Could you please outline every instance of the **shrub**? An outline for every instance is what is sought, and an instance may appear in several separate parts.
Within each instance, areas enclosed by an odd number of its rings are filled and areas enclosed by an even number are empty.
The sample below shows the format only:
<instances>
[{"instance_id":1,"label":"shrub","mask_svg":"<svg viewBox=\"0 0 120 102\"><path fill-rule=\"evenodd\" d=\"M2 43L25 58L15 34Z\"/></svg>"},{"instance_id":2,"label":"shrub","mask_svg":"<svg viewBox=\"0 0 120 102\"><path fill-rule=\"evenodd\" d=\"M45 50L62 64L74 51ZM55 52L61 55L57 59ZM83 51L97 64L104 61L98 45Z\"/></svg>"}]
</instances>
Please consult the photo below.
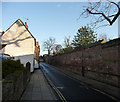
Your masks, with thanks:
<instances>
[{"instance_id":1,"label":"shrub","mask_svg":"<svg viewBox=\"0 0 120 102\"><path fill-rule=\"evenodd\" d=\"M20 63L20 60L16 60L15 62L15 60L7 59L3 59L2 62L2 77L4 78L8 75L13 73L17 71L18 73L18 71L22 71L23 70L27 68L24 68L23 64Z\"/></svg>"}]
</instances>

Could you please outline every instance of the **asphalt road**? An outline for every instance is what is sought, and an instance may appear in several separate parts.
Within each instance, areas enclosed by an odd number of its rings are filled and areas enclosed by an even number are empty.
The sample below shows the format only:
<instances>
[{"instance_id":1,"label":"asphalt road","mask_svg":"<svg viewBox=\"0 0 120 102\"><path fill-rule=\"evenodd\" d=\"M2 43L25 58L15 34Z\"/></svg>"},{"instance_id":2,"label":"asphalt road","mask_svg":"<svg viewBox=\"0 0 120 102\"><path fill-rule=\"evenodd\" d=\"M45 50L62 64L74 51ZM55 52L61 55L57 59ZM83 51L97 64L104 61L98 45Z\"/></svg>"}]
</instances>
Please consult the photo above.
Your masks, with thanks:
<instances>
[{"instance_id":1,"label":"asphalt road","mask_svg":"<svg viewBox=\"0 0 120 102\"><path fill-rule=\"evenodd\" d=\"M52 82L62 94L66 99L68 101L77 101L75 100L80 101L86 101L99 102L97 101L102 102L104 101L109 102L114 102L111 98L103 94L92 89L87 87L80 84L81 83L77 81L73 79L72 79L60 71L58 70L54 67L50 65L46 64L42 62L41 61L40 66L42 66L43 69L46 74Z\"/></svg>"}]
</instances>

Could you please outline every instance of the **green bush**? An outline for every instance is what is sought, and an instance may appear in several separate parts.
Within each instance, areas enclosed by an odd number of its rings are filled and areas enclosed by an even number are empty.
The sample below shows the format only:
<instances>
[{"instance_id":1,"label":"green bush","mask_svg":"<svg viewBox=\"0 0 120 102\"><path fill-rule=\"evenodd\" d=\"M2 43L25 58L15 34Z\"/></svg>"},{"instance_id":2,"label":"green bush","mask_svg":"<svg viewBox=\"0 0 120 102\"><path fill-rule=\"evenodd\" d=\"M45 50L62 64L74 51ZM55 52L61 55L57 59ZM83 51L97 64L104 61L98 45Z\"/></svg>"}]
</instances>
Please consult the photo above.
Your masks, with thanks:
<instances>
[{"instance_id":1,"label":"green bush","mask_svg":"<svg viewBox=\"0 0 120 102\"><path fill-rule=\"evenodd\" d=\"M5 78L6 76L15 72L20 72L25 69L27 69L23 66L24 65L20 63L20 60L16 60L15 62L15 60L7 59L3 59L2 62L2 77Z\"/></svg>"}]
</instances>

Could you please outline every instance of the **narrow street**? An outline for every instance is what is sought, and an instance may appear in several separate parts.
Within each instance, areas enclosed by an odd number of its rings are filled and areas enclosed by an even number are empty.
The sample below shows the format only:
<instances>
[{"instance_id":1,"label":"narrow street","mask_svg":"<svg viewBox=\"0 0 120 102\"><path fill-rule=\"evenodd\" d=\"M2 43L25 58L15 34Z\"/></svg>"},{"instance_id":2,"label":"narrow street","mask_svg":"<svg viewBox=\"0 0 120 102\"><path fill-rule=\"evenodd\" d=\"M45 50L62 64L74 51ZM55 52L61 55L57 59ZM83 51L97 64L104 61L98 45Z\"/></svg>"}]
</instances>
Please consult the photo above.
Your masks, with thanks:
<instances>
[{"instance_id":1,"label":"narrow street","mask_svg":"<svg viewBox=\"0 0 120 102\"><path fill-rule=\"evenodd\" d=\"M101 93L91 89L87 87L82 85L78 82L77 81L70 78L66 75L61 72L52 66L44 63L42 62L40 62L40 65L44 72L47 76L52 82L59 91L60 91L67 101L71 100L84 101L94 101L99 102L97 101L103 102L101 101L112 102L110 101L114 102L113 101L110 97L106 96Z\"/></svg>"}]
</instances>

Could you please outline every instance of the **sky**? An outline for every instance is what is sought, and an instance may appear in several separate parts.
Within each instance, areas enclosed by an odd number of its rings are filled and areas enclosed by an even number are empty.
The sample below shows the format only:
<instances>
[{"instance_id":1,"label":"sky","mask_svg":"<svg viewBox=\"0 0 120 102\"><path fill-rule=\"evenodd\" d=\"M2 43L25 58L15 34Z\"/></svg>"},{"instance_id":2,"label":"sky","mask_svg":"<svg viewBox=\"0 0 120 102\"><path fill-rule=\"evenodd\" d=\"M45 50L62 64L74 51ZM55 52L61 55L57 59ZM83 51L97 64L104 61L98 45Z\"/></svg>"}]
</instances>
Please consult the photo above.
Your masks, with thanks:
<instances>
[{"instance_id":1,"label":"sky","mask_svg":"<svg viewBox=\"0 0 120 102\"><path fill-rule=\"evenodd\" d=\"M56 44L59 44L63 45L64 40L65 36L70 36L72 40L75 34L76 35L77 32L79 28L88 24L91 20L90 18L86 19L87 18L82 18L78 19L83 9L83 6L85 6L89 3L85 2L2 2L2 25L0 25L0 29L1 27L3 31L7 30L17 19L21 19L23 21L28 23L28 28L37 41L39 41L40 49L40 54L42 55L47 53L47 52L43 50L43 42L49 38L50 37L54 37L56 40ZM109 38L113 39L118 37L118 20L110 27L103 27L95 30L98 34L99 37L99 34L107 34L108 38ZM27 17L29 20L29 21L26 19Z\"/></svg>"}]
</instances>

